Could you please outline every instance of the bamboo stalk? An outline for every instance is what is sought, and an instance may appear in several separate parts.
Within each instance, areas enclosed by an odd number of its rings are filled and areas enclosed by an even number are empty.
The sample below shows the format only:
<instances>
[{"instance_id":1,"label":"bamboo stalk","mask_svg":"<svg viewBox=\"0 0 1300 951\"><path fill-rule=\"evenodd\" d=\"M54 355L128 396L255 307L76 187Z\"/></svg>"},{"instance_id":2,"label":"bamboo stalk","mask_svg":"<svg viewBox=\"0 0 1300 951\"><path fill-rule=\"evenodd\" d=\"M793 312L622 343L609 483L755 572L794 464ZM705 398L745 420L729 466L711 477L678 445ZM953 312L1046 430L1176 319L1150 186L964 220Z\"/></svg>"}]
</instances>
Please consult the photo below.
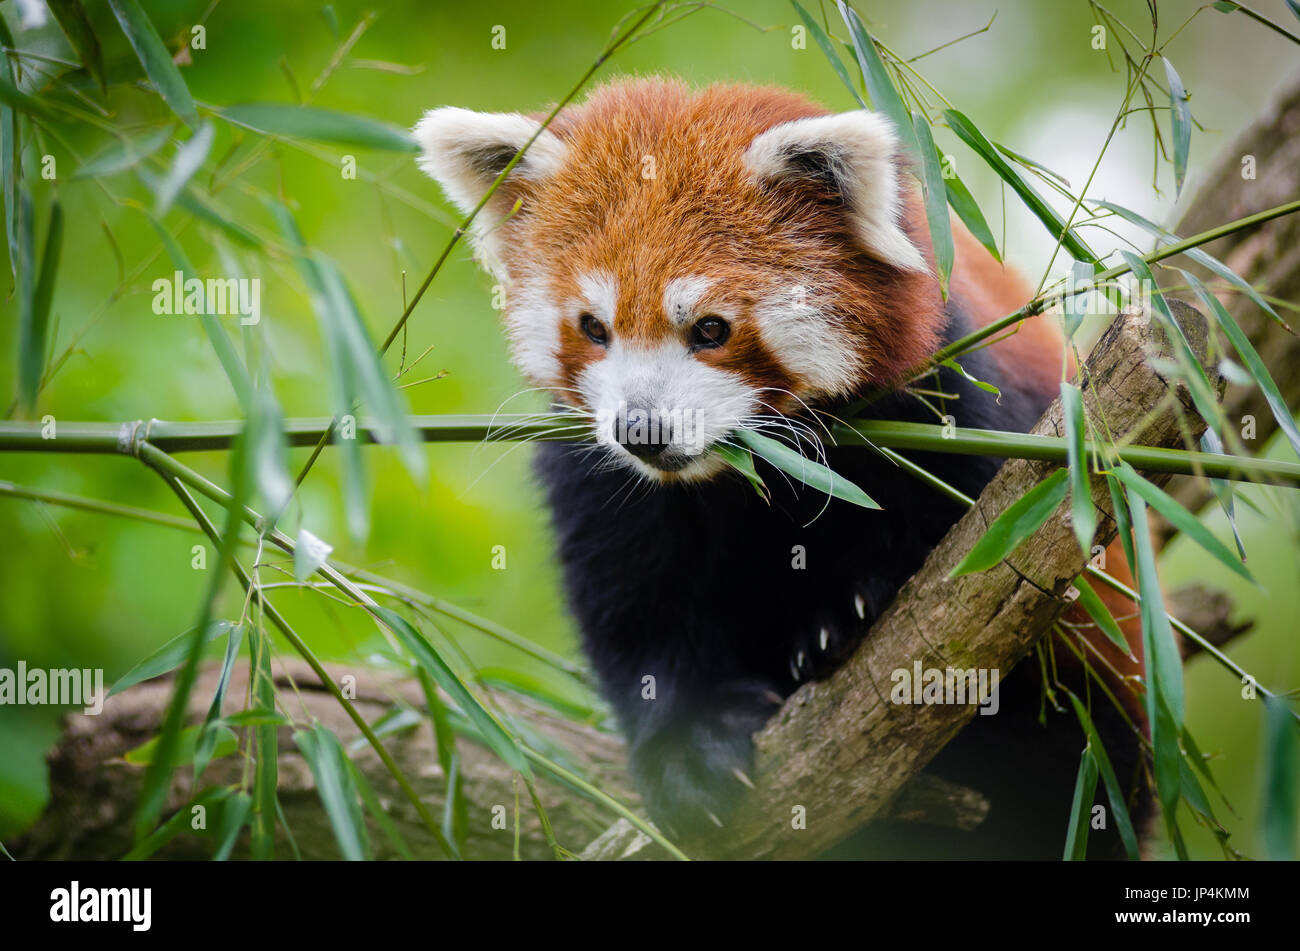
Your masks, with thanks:
<instances>
[{"instance_id":1,"label":"bamboo stalk","mask_svg":"<svg viewBox=\"0 0 1300 951\"><path fill-rule=\"evenodd\" d=\"M147 436L147 443L164 453L230 449L243 424L239 421L179 422L154 421L147 423L59 422L56 439L42 438L42 424L33 422L0 422L0 452L131 453L135 435ZM1064 438L990 430L948 429L939 425L891 421L858 421L836 425L832 431L839 444L1025 459L1065 463L1068 454ZM466 415L410 416L413 427L426 442L539 441L584 441L592 439L590 430L563 414ZM1139 469L1300 487L1300 463L1143 446L1126 446L1112 449L1119 457ZM290 446L313 446L328 429L330 418L293 418L285 421L285 437ZM367 419L358 419L358 438L368 443L375 442ZM1088 442L1088 453L1110 453L1111 447Z\"/></svg>"}]
</instances>

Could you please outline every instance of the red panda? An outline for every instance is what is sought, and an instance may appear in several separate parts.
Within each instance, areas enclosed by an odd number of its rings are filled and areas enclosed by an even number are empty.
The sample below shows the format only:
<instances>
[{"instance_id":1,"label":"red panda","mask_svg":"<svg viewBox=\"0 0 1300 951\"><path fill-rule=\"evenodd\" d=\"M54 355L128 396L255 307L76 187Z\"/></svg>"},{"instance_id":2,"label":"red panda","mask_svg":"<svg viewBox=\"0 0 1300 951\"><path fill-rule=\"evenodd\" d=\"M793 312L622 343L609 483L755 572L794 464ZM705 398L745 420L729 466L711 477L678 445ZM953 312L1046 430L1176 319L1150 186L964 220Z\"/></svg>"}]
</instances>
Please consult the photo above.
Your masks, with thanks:
<instances>
[{"instance_id":1,"label":"red panda","mask_svg":"<svg viewBox=\"0 0 1300 951\"><path fill-rule=\"evenodd\" d=\"M854 650L876 617L962 511L866 449L825 447L830 467L862 486L883 506L872 512L821 495L759 465L772 497L765 503L715 451L745 427L809 444L827 419L872 388L894 383L945 343L1020 307L1032 293L955 222L956 261L946 302L936 281L925 215L889 120L867 110L833 114L790 91L734 84L693 90L681 82L655 78L610 82L542 128L537 117L438 108L415 126L421 166L464 212L474 208L517 150L532 143L472 224L471 238L481 263L506 290L505 327L519 371L565 409L593 423L598 447L545 444L536 464L550 503L569 601L594 668L628 738L630 763L652 818L672 832L723 823L751 768L751 735L799 684L828 675ZM976 834L872 825L865 854L1059 857L1081 743L1077 725L1059 715L1040 725L1041 684L1028 663L1003 682L1000 714L976 719L930 765L935 773L991 793L992 813ZM1063 341L1045 318L962 360L970 374L1000 387L1001 402L946 369L939 380L958 425L1024 431L1058 391ZM930 456L927 468L974 496L999 467L993 459ZM1121 717L1099 716L1118 770L1138 768L1139 746ZM932 409L898 391L870 407L877 417L934 421ZM1137 671L1123 653L1099 637L1097 646L1122 678ZM1113 834L1092 837L1097 855L1116 847ZM1118 615L1133 609L1107 596Z\"/></svg>"}]
</instances>

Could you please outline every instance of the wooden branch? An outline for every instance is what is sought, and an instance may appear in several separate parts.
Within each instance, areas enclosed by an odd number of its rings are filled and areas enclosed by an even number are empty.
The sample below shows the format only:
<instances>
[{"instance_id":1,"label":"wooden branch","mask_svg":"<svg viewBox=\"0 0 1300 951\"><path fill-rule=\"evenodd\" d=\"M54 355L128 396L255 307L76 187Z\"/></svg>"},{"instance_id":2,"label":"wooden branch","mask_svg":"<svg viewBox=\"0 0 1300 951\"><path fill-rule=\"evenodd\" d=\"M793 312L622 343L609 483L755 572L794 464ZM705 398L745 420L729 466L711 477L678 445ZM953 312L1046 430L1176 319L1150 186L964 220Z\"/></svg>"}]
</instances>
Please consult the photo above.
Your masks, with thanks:
<instances>
[{"instance_id":1,"label":"wooden branch","mask_svg":"<svg viewBox=\"0 0 1300 951\"><path fill-rule=\"evenodd\" d=\"M1011 459L898 595L849 662L827 680L802 686L756 737L755 791L747 795L736 817L705 840L687 844L695 854L729 858L804 858L816 856L880 813L908 779L916 775L974 714L975 704L895 705L887 700L892 672L920 662L923 668L959 667L1010 670L1066 608L1065 593L1086 562L1069 525L1068 501L1004 562L987 572L950 579L948 575L996 516L1051 472L1050 463ZM1084 398L1091 419L1104 419L1116 440L1171 447L1183 446L1186 431L1194 438L1203 427L1185 390L1174 388L1147 363L1147 356L1168 354L1159 326L1134 313L1117 318L1094 348L1083 368ZM1116 531L1105 481L1097 477L1091 486L1100 521L1094 543L1107 545ZM1198 355L1206 352L1206 324L1197 312L1179 303L1175 314ZM1038 434L1063 435L1064 428L1058 400L1032 430ZM793 829L792 810L802 807L807 827Z\"/></svg>"},{"instance_id":2,"label":"wooden branch","mask_svg":"<svg viewBox=\"0 0 1300 951\"><path fill-rule=\"evenodd\" d=\"M1276 97L1262 116L1226 148L1189 205L1177 228L1180 234L1195 234L1221 222L1248 215L1294 199L1300 192L1300 80L1299 76ZM1235 233L1209 245L1205 249L1268 294L1292 302L1300 302L1300 215L1281 217L1252 230ZM1243 294L1232 292L1219 296L1269 368L1288 407L1300 407L1300 338L1287 333ZM1278 428L1259 388L1228 385L1223 402L1226 418L1240 433L1246 416L1255 419L1255 437L1246 446L1259 448ZM1177 475L1170 483L1169 492L1195 513L1213 498L1205 479ZM1163 545L1175 532L1163 518L1152 520L1158 545ZM1278 306L1277 312L1293 326L1300 328L1300 314ZM1203 279L1214 276L1192 265ZM1177 275L1168 280L1179 283Z\"/></svg>"}]
</instances>

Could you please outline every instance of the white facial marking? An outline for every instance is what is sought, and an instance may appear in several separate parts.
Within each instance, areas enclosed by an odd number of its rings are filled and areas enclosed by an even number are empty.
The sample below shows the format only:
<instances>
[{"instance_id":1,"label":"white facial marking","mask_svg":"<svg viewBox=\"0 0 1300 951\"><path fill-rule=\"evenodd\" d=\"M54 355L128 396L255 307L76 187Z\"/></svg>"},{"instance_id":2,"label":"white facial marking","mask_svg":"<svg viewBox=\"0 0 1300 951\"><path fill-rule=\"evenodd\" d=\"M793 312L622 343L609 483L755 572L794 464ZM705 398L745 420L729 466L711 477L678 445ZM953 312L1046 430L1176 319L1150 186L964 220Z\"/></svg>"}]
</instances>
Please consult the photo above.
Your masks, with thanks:
<instances>
[{"instance_id":1,"label":"white facial marking","mask_svg":"<svg viewBox=\"0 0 1300 951\"><path fill-rule=\"evenodd\" d=\"M653 346L627 346L617 338L613 338L605 356L583 369L577 384L586 407L597 416L597 438L617 458L655 480L707 478L724 468L724 463L706 449L737 427L739 420L755 411L754 389L733 374L707 364L696 358L682 342L671 342ZM620 417L632 410L652 415L658 425L670 420L669 449L683 456L697 457L675 472L669 474L634 457L616 438L615 424Z\"/></svg>"},{"instance_id":2,"label":"white facial marking","mask_svg":"<svg viewBox=\"0 0 1300 951\"><path fill-rule=\"evenodd\" d=\"M590 313L610 328L614 327L617 310L618 290L616 279L606 271L595 271L580 276L578 282L582 298L580 305L580 310Z\"/></svg>"},{"instance_id":3,"label":"white facial marking","mask_svg":"<svg viewBox=\"0 0 1300 951\"><path fill-rule=\"evenodd\" d=\"M760 336L768 350L797 378L803 381L818 395L843 395L852 391L859 379L862 368L853 342L818 304L817 300L805 286L792 284L779 287L755 307L754 312Z\"/></svg>"},{"instance_id":4,"label":"white facial marking","mask_svg":"<svg viewBox=\"0 0 1300 951\"><path fill-rule=\"evenodd\" d=\"M681 327L691 324L696 316L696 309L701 298L710 285L710 279L700 276L687 276L670 280L665 287L663 302L664 312L674 325Z\"/></svg>"},{"instance_id":5,"label":"white facial marking","mask_svg":"<svg viewBox=\"0 0 1300 951\"><path fill-rule=\"evenodd\" d=\"M559 329L563 314L550 295L545 279L539 274L529 273L509 287L504 321L513 360L522 373L532 382L539 385L552 385L561 373L558 357Z\"/></svg>"}]
</instances>

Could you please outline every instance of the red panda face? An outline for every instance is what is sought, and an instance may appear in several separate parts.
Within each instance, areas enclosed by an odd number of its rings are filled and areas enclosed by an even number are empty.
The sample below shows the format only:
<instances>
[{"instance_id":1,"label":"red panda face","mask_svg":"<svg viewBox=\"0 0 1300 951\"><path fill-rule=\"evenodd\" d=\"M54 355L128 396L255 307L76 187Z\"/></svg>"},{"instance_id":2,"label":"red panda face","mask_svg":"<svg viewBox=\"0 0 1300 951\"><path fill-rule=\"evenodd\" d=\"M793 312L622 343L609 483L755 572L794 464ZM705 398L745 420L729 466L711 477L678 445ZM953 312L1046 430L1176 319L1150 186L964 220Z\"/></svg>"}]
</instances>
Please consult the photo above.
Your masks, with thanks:
<instances>
[{"instance_id":1,"label":"red panda face","mask_svg":"<svg viewBox=\"0 0 1300 951\"><path fill-rule=\"evenodd\" d=\"M918 244L899 222L905 202L899 193L895 137L886 119L864 111L830 116L789 92L745 87L714 87L695 94L676 82L642 80L605 87L540 132L537 121L517 114L480 114L449 108L431 111L415 129L423 166L465 210L475 207L509 159L535 134L535 140L476 220L471 234L483 265L505 286L505 322L516 364L532 382L591 419L614 457L656 480L705 478L724 468L712 450L739 428L755 428L816 404L849 396L868 382L888 379L933 351L938 292Z\"/></svg>"}]
</instances>

